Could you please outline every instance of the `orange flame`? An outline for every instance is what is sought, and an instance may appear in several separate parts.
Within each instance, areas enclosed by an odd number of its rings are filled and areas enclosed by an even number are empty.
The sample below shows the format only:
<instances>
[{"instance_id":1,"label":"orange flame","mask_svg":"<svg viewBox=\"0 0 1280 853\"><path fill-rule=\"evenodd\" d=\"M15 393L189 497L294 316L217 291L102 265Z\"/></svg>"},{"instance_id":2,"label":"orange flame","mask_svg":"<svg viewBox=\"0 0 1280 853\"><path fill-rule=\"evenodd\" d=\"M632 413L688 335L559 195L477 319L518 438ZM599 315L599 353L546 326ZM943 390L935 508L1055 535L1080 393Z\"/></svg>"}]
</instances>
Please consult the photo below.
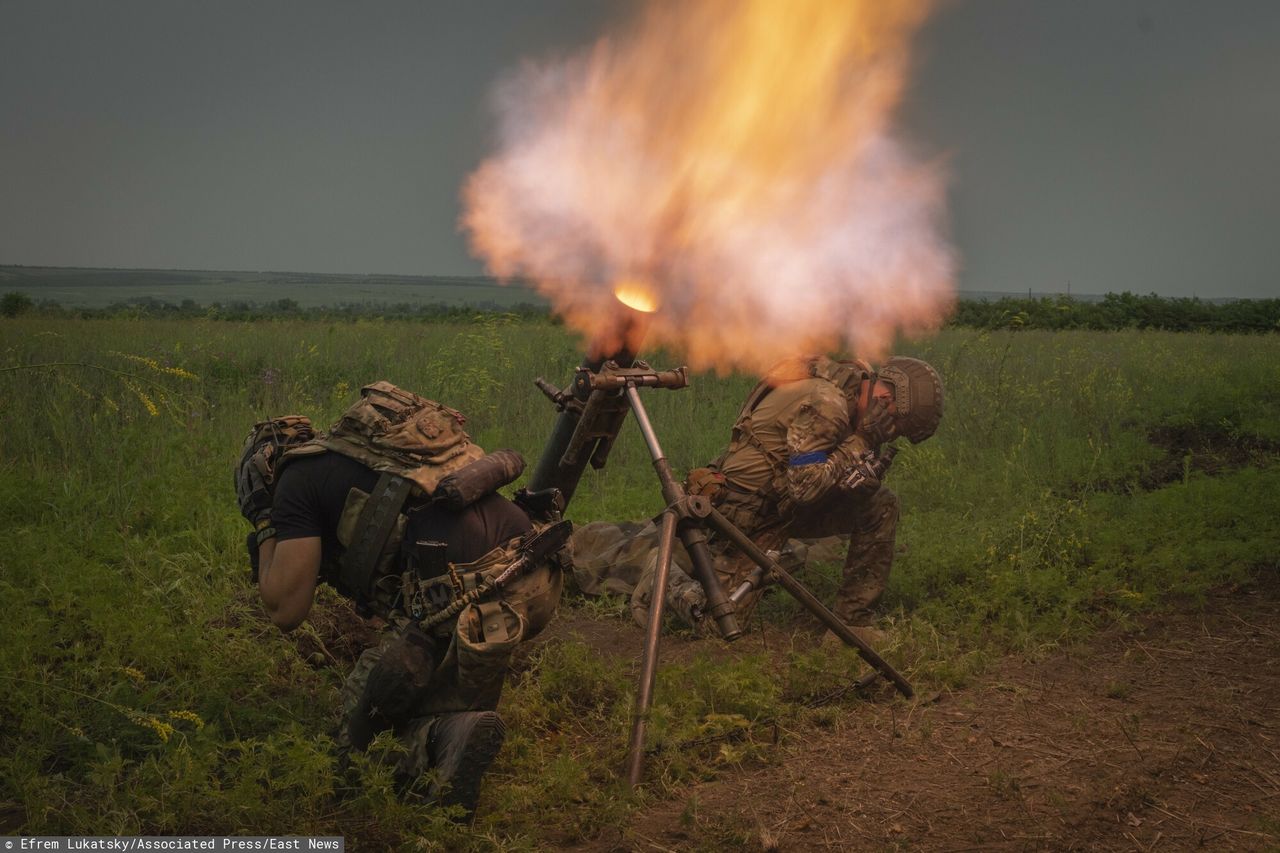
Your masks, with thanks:
<instances>
[{"instance_id":1,"label":"orange flame","mask_svg":"<svg viewBox=\"0 0 1280 853\"><path fill-rule=\"evenodd\" d=\"M648 285L642 282L633 280L625 280L614 286L614 294L618 301L629 308L646 314L655 312L659 306L656 295Z\"/></svg>"},{"instance_id":2,"label":"orange flame","mask_svg":"<svg viewBox=\"0 0 1280 853\"><path fill-rule=\"evenodd\" d=\"M597 341L617 326L611 282L644 280L654 301L648 340L682 351L694 368L756 370L797 353L848 349L871 357L882 354L897 332L917 333L938 327L953 302L953 256L943 236L944 184L938 166L914 160L892 132L891 118L907 79L909 38L926 17L926 0L694 0L678 3L653 2L630 30L569 61L527 66L499 87L500 149L467 180L463 221L473 250L499 278L530 277L572 327Z\"/></svg>"}]
</instances>

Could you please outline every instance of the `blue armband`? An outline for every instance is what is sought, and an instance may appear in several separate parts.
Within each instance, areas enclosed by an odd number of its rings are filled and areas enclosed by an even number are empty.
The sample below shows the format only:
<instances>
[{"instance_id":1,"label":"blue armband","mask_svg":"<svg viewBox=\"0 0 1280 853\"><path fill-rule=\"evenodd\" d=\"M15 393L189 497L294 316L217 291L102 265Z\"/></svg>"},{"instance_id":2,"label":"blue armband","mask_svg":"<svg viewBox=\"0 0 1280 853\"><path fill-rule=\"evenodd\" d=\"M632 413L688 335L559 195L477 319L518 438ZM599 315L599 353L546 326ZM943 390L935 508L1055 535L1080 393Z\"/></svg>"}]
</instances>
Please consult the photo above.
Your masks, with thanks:
<instances>
[{"instance_id":1,"label":"blue armband","mask_svg":"<svg viewBox=\"0 0 1280 853\"><path fill-rule=\"evenodd\" d=\"M828 459L828 454L824 451L813 451L811 452L789 456L789 465L792 467L799 467L808 465L825 463Z\"/></svg>"}]
</instances>

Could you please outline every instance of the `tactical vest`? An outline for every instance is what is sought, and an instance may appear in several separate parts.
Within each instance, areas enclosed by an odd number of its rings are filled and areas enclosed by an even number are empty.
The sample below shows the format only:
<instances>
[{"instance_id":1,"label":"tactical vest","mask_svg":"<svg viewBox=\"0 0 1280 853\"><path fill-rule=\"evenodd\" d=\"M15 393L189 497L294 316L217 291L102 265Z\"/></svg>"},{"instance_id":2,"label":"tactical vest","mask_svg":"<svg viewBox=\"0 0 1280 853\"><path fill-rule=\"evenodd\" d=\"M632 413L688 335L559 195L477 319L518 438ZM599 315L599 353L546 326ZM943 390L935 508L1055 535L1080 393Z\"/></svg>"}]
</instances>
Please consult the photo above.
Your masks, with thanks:
<instances>
[{"instance_id":1,"label":"tactical vest","mask_svg":"<svg viewBox=\"0 0 1280 853\"><path fill-rule=\"evenodd\" d=\"M719 471L734 454L749 446L764 456L773 472L762 488L746 490L726 479L720 509L743 530L758 530L784 522L790 514L786 500L785 480L789 454L784 433L775 431L759 431L753 423L753 417L763 400L770 394L791 382L814 378L824 380L840 388L848 402L850 413L856 410L857 396L864 380L874 376L871 366L866 361L838 362L822 355L780 365L754 387L741 408L732 430L729 448L710 467Z\"/></svg>"},{"instance_id":2,"label":"tactical vest","mask_svg":"<svg viewBox=\"0 0 1280 853\"><path fill-rule=\"evenodd\" d=\"M523 460L510 451L498 451L515 457L519 465L497 465L509 474L483 490L450 488L450 477L488 458L462 428L466 419L460 412L382 381L361 388L361 399L342 415L329 431L286 452L277 467L276 476L288 461L332 451L353 459L381 474L371 494L353 487L348 494L335 533L344 550L340 560L326 555L321 576L356 602L358 606L389 619L400 605L404 559L402 548L407 521L406 508L434 499L444 481L448 495L466 494L470 502L516 479L523 469Z\"/></svg>"}]
</instances>

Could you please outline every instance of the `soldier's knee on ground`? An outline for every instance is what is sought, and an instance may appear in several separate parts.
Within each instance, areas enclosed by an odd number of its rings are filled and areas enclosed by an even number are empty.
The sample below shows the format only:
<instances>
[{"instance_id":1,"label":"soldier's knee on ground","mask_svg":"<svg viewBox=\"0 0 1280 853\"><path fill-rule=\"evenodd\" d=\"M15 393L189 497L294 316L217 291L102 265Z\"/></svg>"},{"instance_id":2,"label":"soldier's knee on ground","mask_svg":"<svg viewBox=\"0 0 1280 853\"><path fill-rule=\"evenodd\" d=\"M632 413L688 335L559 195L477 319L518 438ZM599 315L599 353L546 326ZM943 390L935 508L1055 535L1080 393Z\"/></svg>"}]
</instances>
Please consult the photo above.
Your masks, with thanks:
<instances>
[{"instance_id":1,"label":"soldier's knee on ground","mask_svg":"<svg viewBox=\"0 0 1280 853\"><path fill-rule=\"evenodd\" d=\"M381 656L372 667L367 676L362 704L368 717L378 729L402 726L418 714L417 710L426 695L436 668L438 655L436 641L415 625L409 625L384 649Z\"/></svg>"}]
</instances>

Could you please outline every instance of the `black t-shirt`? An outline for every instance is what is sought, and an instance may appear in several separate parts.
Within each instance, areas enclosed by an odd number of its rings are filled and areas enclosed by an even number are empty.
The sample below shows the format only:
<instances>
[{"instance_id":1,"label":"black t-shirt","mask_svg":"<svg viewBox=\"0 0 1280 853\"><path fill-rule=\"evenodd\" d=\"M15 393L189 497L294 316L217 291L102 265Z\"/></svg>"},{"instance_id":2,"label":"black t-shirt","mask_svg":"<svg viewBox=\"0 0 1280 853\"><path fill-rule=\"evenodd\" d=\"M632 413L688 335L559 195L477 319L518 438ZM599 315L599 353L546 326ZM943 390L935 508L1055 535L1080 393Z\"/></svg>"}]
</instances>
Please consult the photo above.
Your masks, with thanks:
<instances>
[{"instance_id":1,"label":"black t-shirt","mask_svg":"<svg viewBox=\"0 0 1280 853\"><path fill-rule=\"evenodd\" d=\"M337 561L344 550L337 538L338 523L350 491L354 487L371 494L381 475L357 461L338 453L329 452L291 461L281 474L274 493L272 519L278 540L320 536L323 562L329 564ZM498 494L490 494L459 510L450 510L429 504L408 510L407 541L438 541L448 543L446 559L454 563L466 563L478 559L494 548L532 529L529 517L518 507Z\"/></svg>"}]
</instances>

